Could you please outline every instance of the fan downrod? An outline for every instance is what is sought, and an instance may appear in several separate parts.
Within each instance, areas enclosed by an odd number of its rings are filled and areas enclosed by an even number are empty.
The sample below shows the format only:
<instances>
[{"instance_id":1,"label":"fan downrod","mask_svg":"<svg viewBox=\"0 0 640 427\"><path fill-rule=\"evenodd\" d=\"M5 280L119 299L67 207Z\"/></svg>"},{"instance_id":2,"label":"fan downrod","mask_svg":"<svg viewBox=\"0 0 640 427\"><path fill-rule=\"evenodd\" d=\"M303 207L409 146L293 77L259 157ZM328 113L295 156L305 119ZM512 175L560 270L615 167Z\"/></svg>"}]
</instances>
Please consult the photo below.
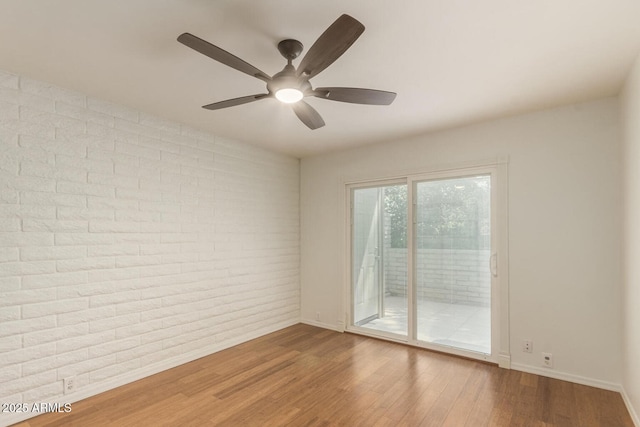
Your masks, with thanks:
<instances>
[{"instance_id":1,"label":"fan downrod","mask_svg":"<svg viewBox=\"0 0 640 427\"><path fill-rule=\"evenodd\" d=\"M283 57L290 61L298 57L303 50L303 45L300 41L292 39L286 39L279 42L277 46L279 51Z\"/></svg>"}]
</instances>

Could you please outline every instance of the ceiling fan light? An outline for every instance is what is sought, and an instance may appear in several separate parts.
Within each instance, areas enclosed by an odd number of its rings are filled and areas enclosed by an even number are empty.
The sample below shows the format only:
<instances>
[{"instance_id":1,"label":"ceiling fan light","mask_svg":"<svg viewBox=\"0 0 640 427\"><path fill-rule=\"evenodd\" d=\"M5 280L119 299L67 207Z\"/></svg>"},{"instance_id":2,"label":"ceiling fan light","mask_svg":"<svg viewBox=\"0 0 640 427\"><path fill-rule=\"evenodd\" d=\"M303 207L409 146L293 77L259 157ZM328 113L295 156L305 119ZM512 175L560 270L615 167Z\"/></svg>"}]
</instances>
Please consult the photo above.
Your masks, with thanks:
<instances>
[{"instance_id":1,"label":"ceiling fan light","mask_svg":"<svg viewBox=\"0 0 640 427\"><path fill-rule=\"evenodd\" d=\"M279 90L275 93L275 97L280 101L284 103L295 103L299 101L303 98L303 94L300 90L293 88L284 88Z\"/></svg>"}]
</instances>

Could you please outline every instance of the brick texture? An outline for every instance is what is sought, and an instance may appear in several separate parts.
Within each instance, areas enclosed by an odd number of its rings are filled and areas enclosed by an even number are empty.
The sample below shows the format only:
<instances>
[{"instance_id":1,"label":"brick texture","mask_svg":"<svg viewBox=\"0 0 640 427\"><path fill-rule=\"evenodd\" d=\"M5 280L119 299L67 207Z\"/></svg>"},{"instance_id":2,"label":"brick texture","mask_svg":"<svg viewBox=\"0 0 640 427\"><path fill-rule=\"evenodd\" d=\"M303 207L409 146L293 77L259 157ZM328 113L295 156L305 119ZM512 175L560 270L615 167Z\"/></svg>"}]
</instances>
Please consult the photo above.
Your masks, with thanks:
<instances>
[{"instance_id":1,"label":"brick texture","mask_svg":"<svg viewBox=\"0 0 640 427\"><path fill-rule=\"evenodd\" d=\"M299 160L222 138L163 119L31 79L0 71L0 107L0 402L20 398L25 403L62 400L62 378L76 376L77 389L96 388L123 375L135 376L137 370L218 347L299 321Z\"/></svg>"},{"instance_id":2,"label":"brick texture","mask_svg":"<svg viewBox=\"0 0 640 427\"><path fill-rule=\"evenodd\" d=\"M433 301L457 304L488 307L491 303L491 277L489 269L490 250L485 250L418 249L416 260L417 297ZM407 295L407 250L400 248L387 248L384 253L384 268L385 290L389 295Z\"/></svg>"}]
</instances>

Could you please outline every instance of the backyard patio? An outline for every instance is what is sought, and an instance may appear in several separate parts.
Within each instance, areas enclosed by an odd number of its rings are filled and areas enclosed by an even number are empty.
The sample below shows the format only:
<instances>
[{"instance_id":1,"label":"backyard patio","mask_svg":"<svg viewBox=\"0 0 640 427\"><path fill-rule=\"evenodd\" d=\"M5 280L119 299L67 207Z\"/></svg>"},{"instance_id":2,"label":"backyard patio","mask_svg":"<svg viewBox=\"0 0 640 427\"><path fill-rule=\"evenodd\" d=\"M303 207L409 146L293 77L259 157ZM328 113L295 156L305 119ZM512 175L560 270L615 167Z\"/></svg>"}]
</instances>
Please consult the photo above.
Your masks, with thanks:
<instances>
[{"instance_id":1,"label":"backyard patio","mask_svg":"<svg viewBox=\"0 0 640 427\"><path fill-rule=\"evenodd\" d=\"M478 306L437 302L418 299L418 340L487 354L491 353L491 311L489 306ZM361 327L404 335L407 334L407 299L399 296L386 296L384 300L384 316L360 325Z\"/></svg>"}]
</instances>

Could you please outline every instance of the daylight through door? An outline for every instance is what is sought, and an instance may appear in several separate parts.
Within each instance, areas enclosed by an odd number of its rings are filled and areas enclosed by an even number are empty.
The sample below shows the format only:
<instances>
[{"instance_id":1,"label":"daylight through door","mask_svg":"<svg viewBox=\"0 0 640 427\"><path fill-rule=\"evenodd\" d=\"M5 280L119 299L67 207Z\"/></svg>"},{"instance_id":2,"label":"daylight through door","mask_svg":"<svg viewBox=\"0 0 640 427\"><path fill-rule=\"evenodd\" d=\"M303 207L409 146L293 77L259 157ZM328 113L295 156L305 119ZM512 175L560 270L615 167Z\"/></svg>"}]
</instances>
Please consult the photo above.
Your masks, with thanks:
<instances>
[{"instance_id":1,"label":"daylight through door","mask_svg":"<svg viewBox=\"0 0 640 427\"><path fill-rule=\"evenodd\" d=\"M354 189L352 195L352 282L353 324L368 329L407 336L407 288L406 227L407 214L406 210L407 186L403 184L386 186Z\"/></svg>"}]
</instances>

